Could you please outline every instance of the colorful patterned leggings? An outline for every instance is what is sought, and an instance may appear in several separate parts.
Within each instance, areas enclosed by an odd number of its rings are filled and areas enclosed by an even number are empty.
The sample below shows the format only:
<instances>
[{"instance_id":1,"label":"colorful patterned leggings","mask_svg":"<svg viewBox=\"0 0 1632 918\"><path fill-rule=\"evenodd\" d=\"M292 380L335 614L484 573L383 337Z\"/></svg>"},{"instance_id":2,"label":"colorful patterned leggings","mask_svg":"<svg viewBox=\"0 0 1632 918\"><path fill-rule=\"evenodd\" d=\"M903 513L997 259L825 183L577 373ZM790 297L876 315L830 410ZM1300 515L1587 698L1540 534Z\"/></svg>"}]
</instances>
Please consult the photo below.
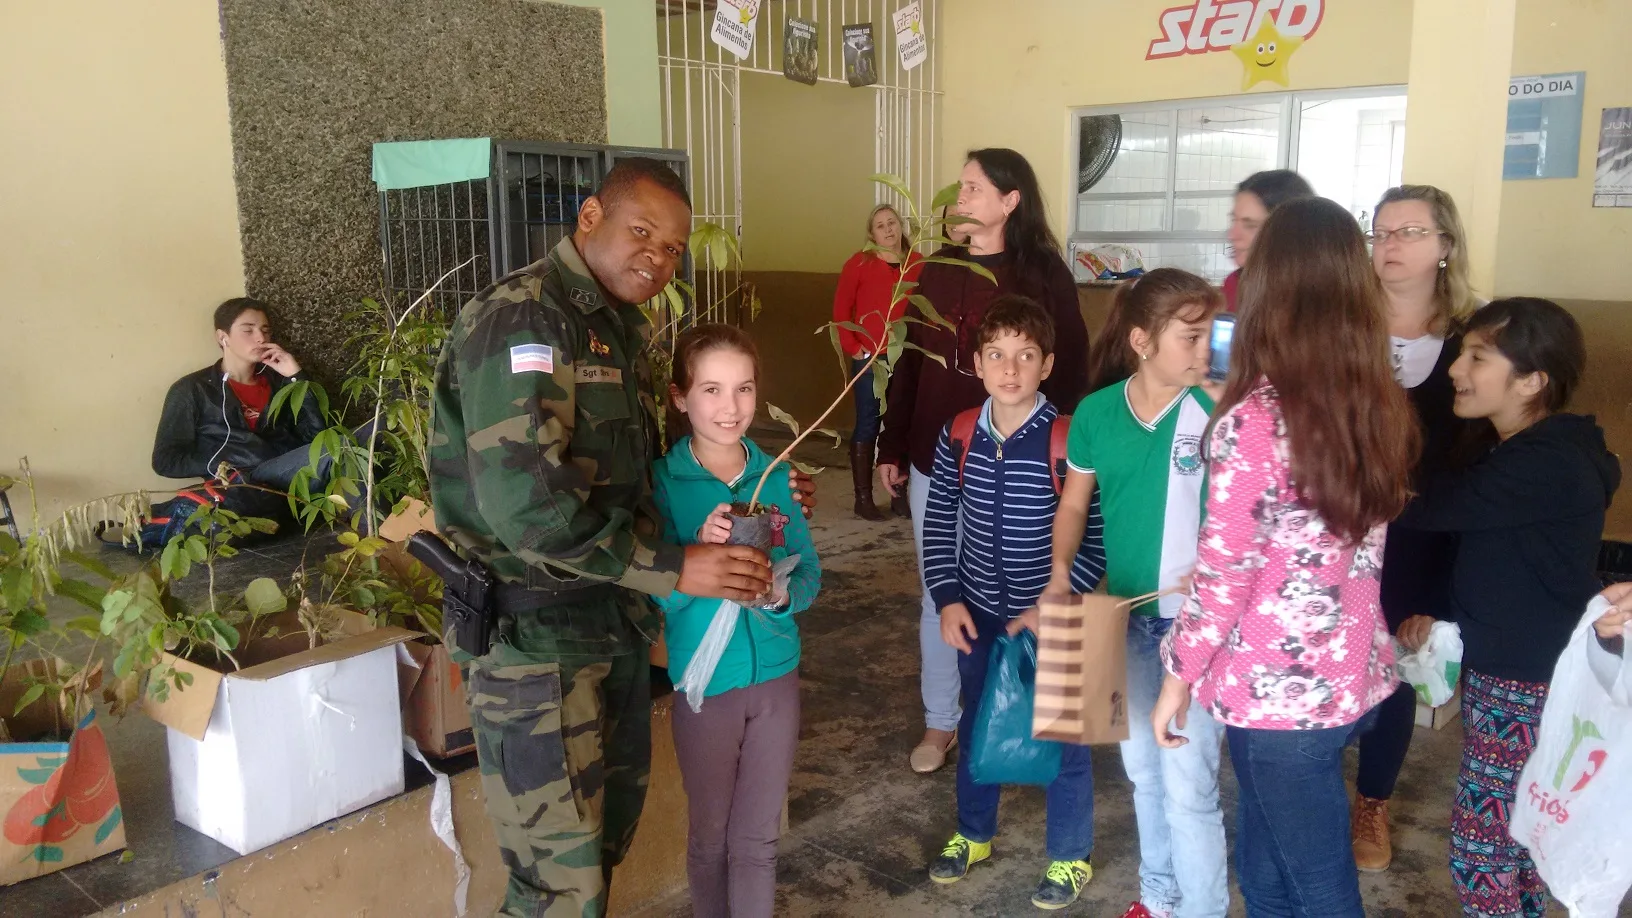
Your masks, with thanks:
<instances>
[{"instance_id":1,"label":"colorful patterned leggings","mask_svg":"<svg viewBox=\"0 0 1632 918\"><path fill-rule=\"evenodd\" d=\"M1541 918L1546 910L1548 894L1526 849L1510 837L1508 827L1520 772L1535 746L1548 685L1489 677L1466 670L1462 708L1465 736L1463 757L1452 815L1451 871L1466 918Z\"/></svg>"}]
</instances>

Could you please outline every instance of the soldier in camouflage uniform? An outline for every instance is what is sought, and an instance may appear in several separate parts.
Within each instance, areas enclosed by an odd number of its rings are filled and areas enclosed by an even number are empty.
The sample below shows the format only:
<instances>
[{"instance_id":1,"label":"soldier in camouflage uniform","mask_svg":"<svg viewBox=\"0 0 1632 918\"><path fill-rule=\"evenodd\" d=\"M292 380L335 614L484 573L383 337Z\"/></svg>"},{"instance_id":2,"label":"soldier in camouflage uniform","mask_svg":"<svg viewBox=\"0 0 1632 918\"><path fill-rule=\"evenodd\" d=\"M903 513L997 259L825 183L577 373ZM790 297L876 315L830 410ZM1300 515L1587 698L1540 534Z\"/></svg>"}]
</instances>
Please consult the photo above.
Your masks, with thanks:
<instances>
[{"instance_id":1,"label":"soldier in camouflage uniform","mask_svg":"<svg viewBox=\"0 0 1632 918\"><path fill-rule=\"evenodd\" d=\"M637 305L660 293L684 254L692 215L683 183L660 162L626 158L582 207L576 232L543 259L497 282L464 307L439 357L432 408L429 487L440 530L466 554L487 563L500 586L499 624L491 651L469 662L468 692L486 803L510 875L503 916L601 916L612 870L628 849L644 801L650 758L649 643L658 636L662 621L641 594L666 595L672 590L749 602L770 588L770 571L761 552L736 546L677 546L663 542L650 495L649 467L656 454L655 404L646 349L652 331Z\"/></svg>"}]
</instances>

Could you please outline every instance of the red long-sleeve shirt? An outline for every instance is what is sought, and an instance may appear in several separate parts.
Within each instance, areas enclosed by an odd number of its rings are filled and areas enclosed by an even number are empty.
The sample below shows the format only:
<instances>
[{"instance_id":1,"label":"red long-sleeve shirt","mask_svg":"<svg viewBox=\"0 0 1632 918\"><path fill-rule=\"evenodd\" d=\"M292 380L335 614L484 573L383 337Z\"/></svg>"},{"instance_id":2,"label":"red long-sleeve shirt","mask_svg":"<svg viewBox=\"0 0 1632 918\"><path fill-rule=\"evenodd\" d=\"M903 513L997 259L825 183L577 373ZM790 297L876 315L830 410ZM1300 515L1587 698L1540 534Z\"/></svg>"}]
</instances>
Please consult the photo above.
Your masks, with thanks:
<instances>
[{"instance_id":1,"label":"red long-sleeve shirt","mask_svg":"<svg viewBox=\"0 0 1632 918\"><path fill-rule=\"evenodd\" d=\"M973 375L974 335L988 305L999 294L1021 293L1037 299L1052 315L1055 327L1055 360L1051 376L1041 384L1041 392L1064 413L1070 413L1086 393L1089 336L1080 311L1075 282L1063 259L1053 258L1046 274L1021 285L1006 254L970 257L959 251L946 253L984 265L997 279L997 286L962 265L925 264L917 291L927 297L940 315L958 329L956 336L944 328L917 323L909 324L908 340L946 359L945 367L913 350L904 350L892 371L877 461L905 469L908 463L925 475L931 472L940 429L956 414L983 403L987 395L982 381Z\"/></svg>"},{"instance_id":2,"label":"red long-sleeve shirt","mask_svg":"<svg viewBox=\"0 0 1632 918\"><path fill-rule=\"evenodd\" d=\"M906 304L904 297L891 305L889 301L899 276L899 265L890 263L871 252L863 251L852 256L843 267L835 297L833 311L834 321L854 323L866 329L866 336L845 328L839 328L840 343L847 355L854 357L882 349L887 323L897 321L904 312ZM922 269L921 256L913 252L908 259L907 281L916 281Z\"/></svg>"}]
</instances>

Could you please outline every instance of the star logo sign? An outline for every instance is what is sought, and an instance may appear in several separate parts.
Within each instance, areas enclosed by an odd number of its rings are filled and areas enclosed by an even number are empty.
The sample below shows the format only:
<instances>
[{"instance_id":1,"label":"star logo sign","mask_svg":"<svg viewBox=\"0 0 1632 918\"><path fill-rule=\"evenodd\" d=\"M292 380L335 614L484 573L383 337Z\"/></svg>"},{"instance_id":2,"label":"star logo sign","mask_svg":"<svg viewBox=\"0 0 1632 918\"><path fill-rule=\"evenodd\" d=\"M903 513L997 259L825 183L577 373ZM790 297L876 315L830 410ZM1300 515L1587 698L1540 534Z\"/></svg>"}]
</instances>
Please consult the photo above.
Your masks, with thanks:
<instances>
[{"instance_id":1,"label":"star logo sign","mask_svg":"<svg viewBox=\"0 0 1632 918\"><path fill-rule=\"evenodd\" d=\"M1244 70L1242 89L1248 89L1261 82L1269 82L1285 86L1290 86L1288 70L1289 57L1304 43L1301 38L1281 34L1276 28L1271 18L1266 15L1257 33L1245 42L1232 46L1230 50L1242 61Z\"/></svg>"}]
</instances>

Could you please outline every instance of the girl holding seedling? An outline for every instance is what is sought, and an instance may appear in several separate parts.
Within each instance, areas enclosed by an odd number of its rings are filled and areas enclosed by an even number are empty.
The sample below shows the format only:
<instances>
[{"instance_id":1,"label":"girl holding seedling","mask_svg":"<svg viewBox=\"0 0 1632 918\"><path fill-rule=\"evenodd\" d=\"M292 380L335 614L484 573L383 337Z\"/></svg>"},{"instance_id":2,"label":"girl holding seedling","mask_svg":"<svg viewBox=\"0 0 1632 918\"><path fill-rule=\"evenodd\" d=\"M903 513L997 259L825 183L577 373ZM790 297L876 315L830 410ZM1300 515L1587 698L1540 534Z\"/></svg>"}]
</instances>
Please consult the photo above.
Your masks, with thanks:
<instances>
[{"instance_id":1,"label":"girl holding seedling","mask_svg":"<svg viewBox=\"0 0 1632 918\"><path fill-rule=\"evenodd\" d=\"M704 703L695 712L686 704L674 705L674 739L690 810L687 867L695 915L761 918L772 915L780 821L798 739L800 720L799 677L800 640L794 616L809 607L819 591L820 567L806 522L795 506L786 472L765 475L772 460L746 437L757 407L758 354L752 339L740 329L711 323L687 330L677 339L670 399L689 418L691 431L654 464L654 497L665 524L664 540L684 544L728 542L733 532L731 504L750 504L756 488L776 535L765 549L774 563L795 554L799 559L784 587L774 588L762 607L741 610L732 635L706 686ZM681 683L722 602L675 593L658 601L666 616L671 679Z\"/></svg>"}]
</instances>

